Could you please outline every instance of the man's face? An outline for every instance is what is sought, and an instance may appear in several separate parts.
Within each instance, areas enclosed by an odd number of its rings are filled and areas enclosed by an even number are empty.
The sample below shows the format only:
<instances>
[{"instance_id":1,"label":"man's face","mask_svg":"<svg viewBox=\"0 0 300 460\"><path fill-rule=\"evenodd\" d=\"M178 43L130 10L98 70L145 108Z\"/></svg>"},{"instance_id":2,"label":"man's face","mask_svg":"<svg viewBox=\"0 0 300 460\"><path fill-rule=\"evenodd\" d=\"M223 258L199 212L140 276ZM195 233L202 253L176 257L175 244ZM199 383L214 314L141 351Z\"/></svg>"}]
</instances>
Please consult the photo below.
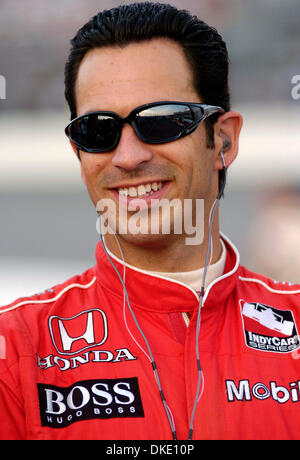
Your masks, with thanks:
<instances>
[{"instance_id":1,"label":"man's face","mask_svg":"<svg viewBox=\"0 0 300 460\"><path fill-rule=\"evenodd\" d=\"M130 194L144 193L143 184L147 191L150 185L155 189L155 182L160 189L153 194L152 198L173 200L180 199L182 203L184 199L203 199L210 203L214 200L217 194L217 172L213 169L214 151L207 148L206 131L203 122L193 133L179 140L163 144L150 145L139 140L131 126L124 125L120 141L117 147L111 152L95 154L80 152L82 176L94 205L101 199L114 199L118 210L120 197L125 207L123 190ZM104 110L116 112L120 117L125 117L136 107L150 102L165 101L202 102L193 85L192 72L180 46L169 40L157 39L152 41L129 45L124 48L107 47L92 50L87 53L80 66L76 86L77 115L79 116L91 111ZM145 199L150 202L150 197Z\"/></svg>"}]
</instances>

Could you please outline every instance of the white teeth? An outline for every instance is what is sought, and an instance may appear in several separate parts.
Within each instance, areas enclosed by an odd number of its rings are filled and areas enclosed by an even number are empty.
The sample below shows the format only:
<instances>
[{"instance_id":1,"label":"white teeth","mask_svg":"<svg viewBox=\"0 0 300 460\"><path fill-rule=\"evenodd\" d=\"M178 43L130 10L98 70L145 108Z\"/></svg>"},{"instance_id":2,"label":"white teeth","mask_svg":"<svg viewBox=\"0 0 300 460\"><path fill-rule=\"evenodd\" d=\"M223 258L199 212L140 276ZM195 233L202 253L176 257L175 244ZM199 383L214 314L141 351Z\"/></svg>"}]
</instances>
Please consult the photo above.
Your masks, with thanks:
<instances>
[{"instance_id":1,"label":"white teeth","mask_svg":"<svg viewBox=\"0 0 300 460\"><path fill-rule=\"evenodd\" d=\"M137 189L134 187L130 187L129 190L129 196L132 197L137 197L138 193Z\"/></svg>"},{"instance_id":2,"label":"white teeth","mask_svg":"<svg viewBox=\"0 0 300 460\"><path fill-rule=\"evenodd\" d=\"M150 183L143 185L139 185L138 187L134 187L132 186L128 188L120 188L119 190L119 194L125 196L135 197L139 196L139 197L152 195L153 193L154 192L159 190L162 188L163 184L162 182L152 182L154 183Z\"/></svg>"},{"instance_id":3,"label":"white teeth","mask_svg":"<svg viewBox=\"0 0 300 460\"><path fill-rule=\"evenodd\" d=\"M138 185L138 196L142 196L146 194L146 187L144 185L140 185L139 187Z\"/></svg>"}]
</instances>

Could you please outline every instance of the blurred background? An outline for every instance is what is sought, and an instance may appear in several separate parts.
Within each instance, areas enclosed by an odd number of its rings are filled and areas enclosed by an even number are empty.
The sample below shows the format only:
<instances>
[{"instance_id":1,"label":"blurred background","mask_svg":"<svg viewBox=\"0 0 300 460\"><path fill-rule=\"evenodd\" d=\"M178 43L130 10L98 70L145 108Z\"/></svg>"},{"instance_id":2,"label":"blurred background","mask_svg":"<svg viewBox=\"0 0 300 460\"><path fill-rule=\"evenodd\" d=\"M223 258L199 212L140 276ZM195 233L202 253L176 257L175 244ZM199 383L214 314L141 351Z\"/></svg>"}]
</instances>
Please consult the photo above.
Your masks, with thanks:
<instances>
[{"instance_id":1,"label":"blurred background","mask_svg":"<svg viewBox=\"0 0 300 460\"><path fill-rule=\"evenodd\" d=\"M0 209L1 229L0 252L0 305L6 304L21 296L36 293L83 271L94 264L94 253L97 240L95 211L80 178L79 165L64 135L64 128L70 119L64 96L64 64L68 54L70 40L81 26L100 10L131 2L112 0L61 0L52 3L47 0L0 0ZM239 249L242 263L252 269L278 280L300 283L300 84L300 75L300 4L298 0L170 0L170 4L187 9L218 29L227 43L231 61L230 83L232 95L232 107L244 115L244 125L241 137L239 157L229 170L228 183L221 206L221 229Z\"/></svg>"}]
</instances>

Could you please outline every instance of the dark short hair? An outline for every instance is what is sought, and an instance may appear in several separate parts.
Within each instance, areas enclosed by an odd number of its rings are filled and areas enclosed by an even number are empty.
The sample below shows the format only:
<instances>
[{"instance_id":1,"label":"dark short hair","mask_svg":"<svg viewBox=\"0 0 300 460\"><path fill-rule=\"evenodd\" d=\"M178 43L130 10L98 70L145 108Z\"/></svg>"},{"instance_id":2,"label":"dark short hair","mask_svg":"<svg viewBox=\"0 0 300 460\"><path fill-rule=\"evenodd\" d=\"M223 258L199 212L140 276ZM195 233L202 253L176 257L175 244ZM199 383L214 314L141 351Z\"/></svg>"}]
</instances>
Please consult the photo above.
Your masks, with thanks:
<instances>
[{"instance_id":1,"label":"dark short hair","mask_svg":"<svg viewBox=\"0 0 300 460\"><path fill-rule=\"evenodd\" d=\"M178 43L182 48L192 69L195 89L204 103L220 106L226 111L230 110L230 97L228 85L228 55L226 45L216 29L210 26L187 11L178 9L168 4L145 2L124 5L100 12L82 27L71 41L71 50L65 68L65 96L69 105L72 119L77 117L75 91L75 85L79 67L84 56L90 49L108 46L116 46L123 47L131 43L137 43L157 38L168 38ZM214 134L213 125L220 114L216 114L206 119L207 143L209 148L214 148Z\"/></svg>"}]
</instances>

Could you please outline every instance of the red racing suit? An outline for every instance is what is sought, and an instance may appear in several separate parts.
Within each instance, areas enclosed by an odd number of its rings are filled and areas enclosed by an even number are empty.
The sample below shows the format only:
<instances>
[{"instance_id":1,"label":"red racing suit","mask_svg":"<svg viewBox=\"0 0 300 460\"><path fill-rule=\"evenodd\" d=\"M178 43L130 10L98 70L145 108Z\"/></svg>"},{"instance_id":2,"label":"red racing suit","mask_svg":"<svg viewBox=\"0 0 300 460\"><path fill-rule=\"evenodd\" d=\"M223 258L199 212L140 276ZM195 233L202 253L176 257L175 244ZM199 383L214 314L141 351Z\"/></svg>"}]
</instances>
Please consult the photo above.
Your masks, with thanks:
<instances>
[{"instance_id":1,"label":"red racing suit","mask_svg":"<svg viewBox=\"0 0 300 460\"><path fill-rule=\"evenodd\" d=\"M198 295L186 285L126 266L125 281L129 299L140 329L134 320L125 301L122 284L99 243L96 250L96 266L36 296L20 299L0 310L0 439L53 440L89 439L118 440L172 440L172 435L142 331L147 339L155 361L161 385L179 441L187 439L198 379L195 345ZM298 329L300 325L300 286L276 282L240 266L238 252L228 239L222 236L226 246L226 263L224 275L213 281L205 291L199 339L199 353L202 371L201 390L195 414L193 439L244 439L300 439L300 354ZM123 277L123 266L114 259L115 266Z\"/></svg>"}]
</instances>

